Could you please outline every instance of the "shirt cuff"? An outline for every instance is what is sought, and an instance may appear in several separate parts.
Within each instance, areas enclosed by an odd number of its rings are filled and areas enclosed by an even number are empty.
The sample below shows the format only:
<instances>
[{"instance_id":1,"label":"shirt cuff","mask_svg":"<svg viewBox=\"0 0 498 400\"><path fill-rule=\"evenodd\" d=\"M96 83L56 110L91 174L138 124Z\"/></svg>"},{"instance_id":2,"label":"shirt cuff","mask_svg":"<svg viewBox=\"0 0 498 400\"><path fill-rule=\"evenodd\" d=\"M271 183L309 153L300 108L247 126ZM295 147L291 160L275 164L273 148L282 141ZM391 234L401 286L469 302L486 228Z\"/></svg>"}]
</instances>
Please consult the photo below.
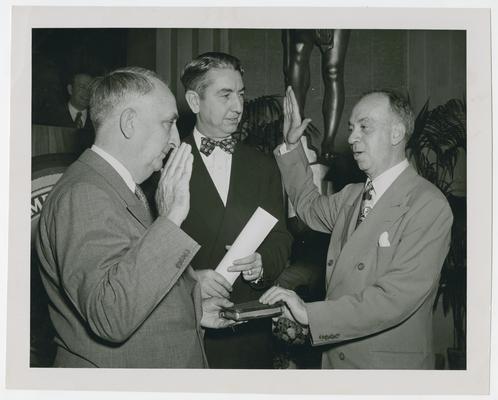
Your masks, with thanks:
<instances>
[{"instance_id":1,"label":"shirt cuff","mask_svg":"<svg viewBox=\"0 0 498 400\"><path fill-rule=\"evenodd\" d=\"M282 144L278 146L278 150L280 155L283 155L289 152L289 150L285 142L282 143Z\"/></svg>"}]
</instances>

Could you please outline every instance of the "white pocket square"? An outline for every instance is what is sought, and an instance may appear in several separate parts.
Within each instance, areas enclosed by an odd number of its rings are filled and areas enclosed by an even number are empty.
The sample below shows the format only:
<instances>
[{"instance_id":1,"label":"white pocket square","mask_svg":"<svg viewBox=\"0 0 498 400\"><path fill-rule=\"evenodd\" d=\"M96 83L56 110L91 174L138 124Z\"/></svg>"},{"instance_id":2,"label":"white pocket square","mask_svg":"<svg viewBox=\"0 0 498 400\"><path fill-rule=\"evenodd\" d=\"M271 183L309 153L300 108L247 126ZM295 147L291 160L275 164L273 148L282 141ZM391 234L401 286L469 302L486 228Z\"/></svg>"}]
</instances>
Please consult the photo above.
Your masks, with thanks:
<instances>
[{"instance_id":1,"label":"white pocket square","mask_svg":"<svg viewBox=\"0 0 498 400\"><path fill-rule=\"evenodd\" d=\"M380 235L378 243L380 247L390 247L390 244L388 236L388 232L386 231Z\"/></svg>"}]
</instances>

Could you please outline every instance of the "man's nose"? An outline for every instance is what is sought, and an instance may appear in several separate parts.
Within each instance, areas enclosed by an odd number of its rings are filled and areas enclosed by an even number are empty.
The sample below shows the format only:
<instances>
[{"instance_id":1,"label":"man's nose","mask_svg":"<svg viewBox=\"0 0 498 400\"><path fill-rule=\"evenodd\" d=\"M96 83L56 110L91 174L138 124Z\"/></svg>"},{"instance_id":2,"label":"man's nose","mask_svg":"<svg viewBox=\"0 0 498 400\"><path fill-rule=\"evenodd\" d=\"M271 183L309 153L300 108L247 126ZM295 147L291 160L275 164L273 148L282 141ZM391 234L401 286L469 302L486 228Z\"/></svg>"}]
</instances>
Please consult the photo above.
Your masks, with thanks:
<instances>
[{"instance_id":1,"label":"man's nose","mask_svg":"<svg viewBox=\"0 0 498 400\"><path fill-rule=\"evenodd\" d=\"M243 97L239 96L235 96L235 98L233 102L232 103L232 110L240 114L243 112L243 105L244 105L243 101Z\"/></svg>"},{"instance_id":2,"label":"man's nose","mask_svg":"<svg viewBox=\"0 0 498 400\"><path fill-rule=\"evenodd\" d=\"M169 143L172 147L177 148L179 147L180 143L179 133L177 127L176 122L175 122L172 127L170 133L170 138Z\"/></svg>"},{"instance_id":3,"label":"man's nose","mask_svg":"<svg viewBox=\"0 0 498 400\"><path fill-rule=\"evenodd\" d=\"M351 128L350 133L348 137L348 142L351 146L352 145L359 140L358 130L354 128Z\"/></svg>"}]
</instances>

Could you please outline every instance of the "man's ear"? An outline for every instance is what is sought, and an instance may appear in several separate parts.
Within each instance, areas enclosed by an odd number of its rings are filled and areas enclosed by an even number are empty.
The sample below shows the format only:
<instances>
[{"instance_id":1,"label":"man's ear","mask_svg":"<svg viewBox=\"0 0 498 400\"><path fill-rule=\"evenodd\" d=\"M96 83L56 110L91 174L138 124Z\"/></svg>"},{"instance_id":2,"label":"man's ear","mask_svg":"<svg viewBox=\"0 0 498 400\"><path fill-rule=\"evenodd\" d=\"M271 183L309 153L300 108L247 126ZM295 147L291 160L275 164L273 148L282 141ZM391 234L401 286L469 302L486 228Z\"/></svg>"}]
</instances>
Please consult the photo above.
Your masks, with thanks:
<instances>
[{"instance_id":1,"label":"man's ear","mask_svg":"<svg viewBox=\"0 0 498 400\"><path fill-rule=\"evenodd\" d=\"M391 133L391 142L393 146L397 145L404 139L406 134L406 130L405 126L401 123L395 123L392 128Z\"/></svg>"},{"instance_id":2,"label":"man's ear","mask_svg":"<svg viewBox=\"0 0 498 400\"><path fill-rule=\"evenodd\" d=\"M72 84L68 84L66 88L67 88L67 91L70 96L72 96L72 90L73 92Z\"/></svg>"},{"instance_id":3,"label":"man's ear","mask_svg":"<svg viewBox=\"0 0 498 400\"><path fill-rule=\"evenodd\" d=\"M185 92L185 97L188 104L190 108L194 114L198 114L199 113L200 105L200 97L198 93L192 90L187 90L186 94Z\"/></svg>"},{"instance_id":4,"label":"man's ear","mask_svg":"<svg viewBox=\"0 0 498 400\"><path fill-rule=\"evenodd\" d=\"M133 136L135 132L136 112L133 108L127 108L122 111L120 118L120 127L121 131L126 138L129 139Z\"/></svg>"}]
</instances>

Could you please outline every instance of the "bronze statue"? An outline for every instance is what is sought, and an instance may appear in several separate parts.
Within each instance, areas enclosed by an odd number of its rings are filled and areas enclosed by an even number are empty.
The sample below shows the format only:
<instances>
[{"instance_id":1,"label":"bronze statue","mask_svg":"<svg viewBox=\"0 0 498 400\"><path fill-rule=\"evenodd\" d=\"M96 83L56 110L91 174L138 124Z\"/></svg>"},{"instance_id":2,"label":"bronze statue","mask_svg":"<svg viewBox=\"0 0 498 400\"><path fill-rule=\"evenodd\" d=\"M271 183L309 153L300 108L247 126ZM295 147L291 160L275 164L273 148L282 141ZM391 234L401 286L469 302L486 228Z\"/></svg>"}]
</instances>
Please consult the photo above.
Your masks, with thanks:
<instances>
[{"instance_id":1,"label":"bronze statue","mask_svg":"<svg viewBox=\"0 0 498 400\"><path fill-rule=\"evenodd\" d=\"M345 56L351 30L335 29L287 29L283 31L284 57L284 74L286 81L286 86L292 86L300 108L301 115L304 116L304 109L307 93L310 83L310 72L309 61L314 44L320 48L321 56L322 77L325 89L322 110L324 121L324 132L321 147L321 160L326 162L334 156L334 143L344 105L344 90L343 73Z\"/></svg>"}]
</instances>

